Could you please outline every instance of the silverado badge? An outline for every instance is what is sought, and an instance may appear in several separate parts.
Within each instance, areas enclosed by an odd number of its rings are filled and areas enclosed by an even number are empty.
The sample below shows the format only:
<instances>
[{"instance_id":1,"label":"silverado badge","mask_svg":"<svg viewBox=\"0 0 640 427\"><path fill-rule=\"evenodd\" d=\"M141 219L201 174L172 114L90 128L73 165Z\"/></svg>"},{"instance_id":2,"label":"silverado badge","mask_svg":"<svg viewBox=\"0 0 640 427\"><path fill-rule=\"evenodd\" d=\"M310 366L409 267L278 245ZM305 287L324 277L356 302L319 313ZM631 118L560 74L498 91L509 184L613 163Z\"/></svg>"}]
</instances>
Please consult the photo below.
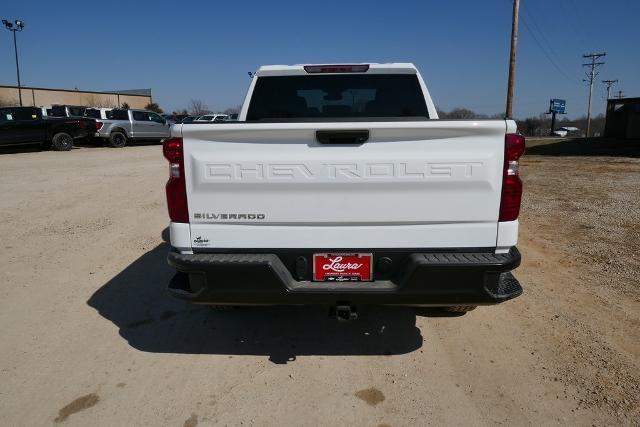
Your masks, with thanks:
<instances>
[{"instance_id":1,"label":"silverado badge","mask_svg":"<svg viewBox=\"0 0 640 427\"><path fill-rule=\"evenodd\" d=\"M206 246L209 241L209 240L200 236L198 236L193 240L194 246Z\"/></svg>"}]
</instances>

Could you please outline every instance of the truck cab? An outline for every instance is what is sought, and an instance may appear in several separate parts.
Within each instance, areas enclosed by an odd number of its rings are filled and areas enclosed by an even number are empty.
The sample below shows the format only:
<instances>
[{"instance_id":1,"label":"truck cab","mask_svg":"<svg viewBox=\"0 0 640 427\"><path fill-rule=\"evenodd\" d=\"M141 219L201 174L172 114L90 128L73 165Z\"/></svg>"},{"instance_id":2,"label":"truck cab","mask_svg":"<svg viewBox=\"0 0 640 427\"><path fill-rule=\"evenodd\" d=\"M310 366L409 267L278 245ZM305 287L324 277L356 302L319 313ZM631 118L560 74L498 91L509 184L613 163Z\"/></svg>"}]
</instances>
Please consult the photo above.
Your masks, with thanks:
<instances>
[{"instance_id":1,"label":"truck cab","mask_svg":"<svg viewBox=\"0 0 640 427\"><path fill-rule=\"evenodd\" d=\"M84 117L90 117L96 119L100 119L104 120L108 119L108 114L112 109L113 108L93 107L87 107L84 112Z\"/></svg>"},{"instance_id":2,"label":"truck cab","mask_svg":"<svg viewBox=\"0 0 640 427\"><path fill-rule=\"evenodd\" d=\"M68 105L60 105L57 104L45 107L41 107L43 116L54 117L83 117L87 107L82 106Z\"/></svg>"},{"instance_id":3,"label":"truck cab","mask_svg":"<svg viewBox=\"0 0 640 427\"><path fill-rule=\"evenodd\" d=\"M42 121L42 114L39 108L29 107L0 107L0 143L4 145L39 142L46 139L46 131Z\"/></svg>"}]
</instances>

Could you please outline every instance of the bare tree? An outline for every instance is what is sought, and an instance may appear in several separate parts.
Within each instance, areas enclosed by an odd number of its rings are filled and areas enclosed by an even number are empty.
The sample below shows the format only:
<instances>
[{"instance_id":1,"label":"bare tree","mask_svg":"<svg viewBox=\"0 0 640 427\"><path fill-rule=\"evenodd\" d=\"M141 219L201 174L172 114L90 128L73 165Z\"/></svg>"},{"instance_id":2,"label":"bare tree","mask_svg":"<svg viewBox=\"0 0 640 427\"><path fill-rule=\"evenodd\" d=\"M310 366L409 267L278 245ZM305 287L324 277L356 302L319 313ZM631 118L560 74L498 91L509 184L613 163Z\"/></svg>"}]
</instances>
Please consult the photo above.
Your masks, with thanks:
<instances>
[{"instance_id":1,"label":"bare tree","mask_svg":"<svg viewBox=\"0 0 640 427\"><path fill-rule=\"evenodd\" d=\"M518 130L527 136L546 136L550 134L551 120L547 113L540 113L540 114L516 120ZM484 118L497 119L504 119L504 114L500 113L490 115L477 113L466 108L456 108L448 112L438 110L438 114L441 119L480 119ZM572 119L565 117L559 119L556 123L556 128L563 127L574 127L579 130L573 131L572 136L584 135L588 120L586 116L581 117ZM601 114L592 119L591 128L594 135L601 135L604 133L605 121L605 115Z\"/></svg>"},{"instance_id":2,"label":"bare tree","mask_svg":"<svg viewBox=\"0 0 640 427\"><path fill-rule=\"evenodd\" d=\"M112 108L117 105L110 99L98 96L94 94L90 94L83 97L83 104L88 107L99 107Z\"/></svg>"},{"instance_id":3,"label":"bare tree","mask_svg":"<svg viewBox=\"0 0 640 427\"><path fill-rule=\"evenodd\" d=\"M153 102L149 103L144 107L145 110L154 111L154 112L162 114L164 111L157 103Z\"/></svg>"},{"instance_id":4,"label":"bare tree","mask_svg":"<svg viewBox=\"0 0 640 427\"><path fill-rule=\"evenodd\" d=\"M464 108L456 108L448 112L438 111L440 119L470 119L485 118L488 116L481 114L479 114L471 110Z\"/></svg>"},{"instance_id":5,"label":"bare tree","mask_svg":"<svg viewBox=\"0 0 640 427\"><path fill-rule=\"evenodd\" d=\"M240 105L239 105L232 107L228 108L223 111L224 114L236 114L240 112L242 106Z\"/></svg>"},{"instance_id":6,"label":"bare tree","mask_svg":"<svg viewBox=\"0 0 640 427\"><path fill-rule=\"evenodd\" d=\"M207 106L202 100L198 99L192 99L190 103L190 108L189 108L192 115L196 116L197 115L201 115L209 113L210 111Z\"/></svg>"}]
</instances>

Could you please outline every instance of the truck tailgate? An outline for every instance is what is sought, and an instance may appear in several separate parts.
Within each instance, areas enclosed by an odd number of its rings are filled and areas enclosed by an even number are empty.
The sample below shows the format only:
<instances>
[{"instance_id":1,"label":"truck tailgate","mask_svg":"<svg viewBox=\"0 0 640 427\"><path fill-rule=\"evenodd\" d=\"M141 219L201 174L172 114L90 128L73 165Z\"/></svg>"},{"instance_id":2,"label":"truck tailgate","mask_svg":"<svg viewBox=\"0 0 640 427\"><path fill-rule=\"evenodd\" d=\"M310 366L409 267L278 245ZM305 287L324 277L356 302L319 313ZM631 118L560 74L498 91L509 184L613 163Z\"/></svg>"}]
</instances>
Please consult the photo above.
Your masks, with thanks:
<instances>
[{"instance_id":1,"label":"truck tailgate","mask_svg":"<svg viewBox=\"0 0 640 427\"><path fill-rule=\"evenodd\" d=\"M368 248L385 247L410 248L495 247L498 221L504 152L505 121L455 121L434 120L430 121L310 123L236 123L183 125L185 171L191 234L194 247L225 248ZM317 131L368 130L370 136L364 144L322 144L315 138Z\"/></svg>"}]
</instances>

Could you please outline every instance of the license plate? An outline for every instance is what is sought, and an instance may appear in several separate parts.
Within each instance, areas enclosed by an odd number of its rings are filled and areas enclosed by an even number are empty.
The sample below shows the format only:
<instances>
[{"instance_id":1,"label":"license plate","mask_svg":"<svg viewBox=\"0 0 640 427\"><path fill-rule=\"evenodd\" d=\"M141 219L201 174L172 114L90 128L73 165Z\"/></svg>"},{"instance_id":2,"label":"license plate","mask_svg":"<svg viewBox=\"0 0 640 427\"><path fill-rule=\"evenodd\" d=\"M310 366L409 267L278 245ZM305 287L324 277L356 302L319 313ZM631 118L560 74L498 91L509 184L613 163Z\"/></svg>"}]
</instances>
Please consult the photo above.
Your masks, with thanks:
<instances>
[{"instance_id":1,"label":"license plate","mask_svg":"<svg viewBox=\"0 0 640 427\"><path fill-rule=\"evenodd\" d=\"M330 254L324 253L322 254L314 254L313 259L313 281L320 281L348 282L352 281L372 281L372 254L351 253L347 254Z\"/></svg>"}]
</instances>

